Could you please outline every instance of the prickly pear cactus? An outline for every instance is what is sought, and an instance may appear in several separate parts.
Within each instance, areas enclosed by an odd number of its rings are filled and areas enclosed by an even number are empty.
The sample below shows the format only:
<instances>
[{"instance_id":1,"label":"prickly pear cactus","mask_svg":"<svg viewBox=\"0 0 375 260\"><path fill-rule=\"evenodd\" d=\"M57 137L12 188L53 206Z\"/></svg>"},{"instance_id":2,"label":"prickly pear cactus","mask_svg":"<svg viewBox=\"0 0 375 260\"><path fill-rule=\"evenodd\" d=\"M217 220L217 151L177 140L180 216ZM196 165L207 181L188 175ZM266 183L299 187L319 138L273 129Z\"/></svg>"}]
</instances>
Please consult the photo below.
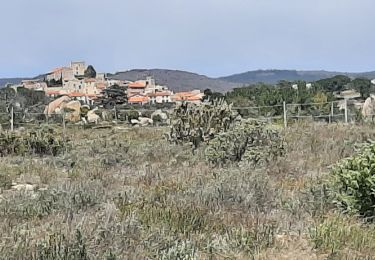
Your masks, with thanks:
<instances>
[{"instance_id":1,"label":"prickly pear cactus","mask_svg":"<svg viewBox=\"0 0 375 260\"><path fill-rule=\"evenodd\" d=\"M210 140L218 134L228 131L234 123L238 113L232 109L232 105L228 105L224 100L218 100L211 102L204 102L200 105L188 104L187 103L176 107L171 117L171 122L170 131L168 135L168 138L170 142L178 144L190 142L194 148L198 147L200 143Z\"/></svg>"},{"instance_id":2,"label":"prickly pear cactus","mask_svg":"<svg viewBox=\"0 0 375 260\"><path fill-rule=\"evenodd\" d=\"M218 135L210 141L205 151L207 161L215 165L223 165L229 162L235 162L244 161L249 162L254 165L262 165L267 163L274 158L283 154L284 148L284 143L282 137L281 139L280 131L265 123L252 120L245 120L235 125L230 131Z\"/></svg>"}]
</instances>

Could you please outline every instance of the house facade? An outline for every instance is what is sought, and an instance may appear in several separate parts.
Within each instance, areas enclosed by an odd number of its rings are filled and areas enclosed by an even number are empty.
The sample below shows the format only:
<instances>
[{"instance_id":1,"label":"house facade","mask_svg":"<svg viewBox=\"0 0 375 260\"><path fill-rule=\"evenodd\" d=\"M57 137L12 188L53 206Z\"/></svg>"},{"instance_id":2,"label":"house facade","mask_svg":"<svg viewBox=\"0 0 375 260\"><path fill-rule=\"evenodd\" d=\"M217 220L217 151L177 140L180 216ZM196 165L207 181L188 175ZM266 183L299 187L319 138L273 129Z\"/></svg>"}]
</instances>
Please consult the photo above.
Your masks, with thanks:
<instances>
[{"instance_id":1,"label":"house facade","mask_svg":"<svg viewBox=\"0 0 375 260\"><path fill-rule=\"evenodd\" d=\"M137 81L128 84L128 88L127 92L128 96L133 96L137 94L142 94L143 96L146 92L146 88L147 84L143 81Z\"/></svg>"},{"instance_id":2,"label":"house facade","mask_svg":"<svg viewBox=\"0 0 375 260\"><path fill-rule=\"evenodd\" d=\"M149 103L154 104L168 103L172 102L172 98L173 92L169 91L160 91L162 92L158 92L147 94L150 99Z\"/></svg>"},{"instance_id":3,"label":"house facade","mask_svg":"<svg viewBox=\"0 0 375 260\"><path fill-rule=\"evenodd\" d=\"M76 76L83 76L85 71L87 68L85 62L81 61L77 61L79 62L71 62L70 67L73 71L73 75Z\"/></svg>"},{"instance_id":4,"label":"house facade","mask_svg":"<svg viewBox=\"0 0 375 260\"><path fill-rule=\"evenodd\" d=\"M136 95L128 96L128 104L133 104L144 105L150 102L150 98L146 95L142 94L134 94Z\"/></svg>"},{"instance_id":5,"label":"house facade","mask_svg":"<svg viewBox=\"0 0 375 260\"><path fill-rule=\"evenodd\" d=\"M48 86L47 85L46 83L40 80L24 80L21 82L21 86L28 89L32 89L38 91L46 91Z\"/></svg>"}]
</instances>

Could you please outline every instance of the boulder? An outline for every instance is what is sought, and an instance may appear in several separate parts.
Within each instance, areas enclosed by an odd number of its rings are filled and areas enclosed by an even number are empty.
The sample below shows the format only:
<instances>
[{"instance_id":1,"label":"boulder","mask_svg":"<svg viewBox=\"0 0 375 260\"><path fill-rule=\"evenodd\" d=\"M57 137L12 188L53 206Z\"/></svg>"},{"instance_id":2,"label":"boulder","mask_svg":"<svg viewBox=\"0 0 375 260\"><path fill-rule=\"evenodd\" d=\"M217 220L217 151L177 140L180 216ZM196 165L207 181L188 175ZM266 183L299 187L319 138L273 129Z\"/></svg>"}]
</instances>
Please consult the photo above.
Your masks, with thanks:
<instances>
[{"instance_id":1,"label":"boulder","mask_svg":"<svg viewBox=\"0 0 375 260\"><path fill-rule=\"evenodd\" d=\"M81 103L78 101L72 101L68 102L65 106L65 109L74 111L78 111L80 112L81 107Z\"/></svg>"},{"instance_id":2,"label":"boulder","mask_svg":"<svg viewBox=\"0 0 375 260\"><path fill-rule=\"evenodd\" d=\"M50 103L45 107L44 114L49 116L54 113L58 113L56 111L58 108L60 113L61 111L61 110L65 104L72 100L67 96L63 96L55 100Z\"/></svg>"},{"instance_id":3,"label":"boulder","mask_svg":"<svg viewBox=\"0 0 375 260\"><path fill-rule=\"evenodd\" d=\"M90 123L95 123L97 124L99 122L100 118L101 117L94 112L98 110L97 108L94 109L87 112L87 122Z\"/></svg>"},{"instance_id":4,"label":"boulder","mask_svg":"<svg viewBox=\"0 0 375 260\"><path fill-rule=\"evenodd\" d=\"M146 126L151 125L153 124L153 120L149 118L143 117L139 117L139 124L142 126Z\"/></svg>"},{"instance_id":5,"label":"boulder","mask_svg":"<svg viewBox=\"0 0 375 260\"><path fill-rule=\"evenodd\" d=\"M76 122L80 121L81 117L80 118L81 109L81 105L79 101L69 101L64 107L65 111L67 111L67 113L65 117L67 121Z\"/></svg>"},{"instance_id":6,"label":"boulder","mask_svg":"<svg viewBox=\"0 0 375 260\"><path fill-rule=\"evenodd\" d=\"M136 119L131 119L131 123L132 125L136 125L140 124L140 121Z\"/></svg>"},{"instance_id":7,"label":"boulder","mask_svg":"<svg viewBox=\"0 0 375 260\"><path fill-rule=\"evenodd\" d=\"M157 110L151 114L151 116L152 120L155 116L159 116L163 122L167 121L168 119L168 115L165 113L161 111L163 110L158 109L160 110Z\"/></svg>"},{"instance_id":8,"label":"boulder","mask_svg":"<svg viewBox=\"0 0 375 260\"><path fill-rule=\"evenodd\" d=\"M15 182L12 186L12 189L19 191L23 190L28 191L34 191L34 190L36 186L37 185L25 184L15 184Z\"/></svg>"},{"instance_id":9,"label":"boulder","mask_svg":"<svg viewBox=\"0 0 375 260\"><path fill-rule=\"evenodd\" d=\"M372 97L368 97L365 102L362 109L362 114L364 118L371 118L375 116L375 99Z\"/></svg>"}]
</instances>

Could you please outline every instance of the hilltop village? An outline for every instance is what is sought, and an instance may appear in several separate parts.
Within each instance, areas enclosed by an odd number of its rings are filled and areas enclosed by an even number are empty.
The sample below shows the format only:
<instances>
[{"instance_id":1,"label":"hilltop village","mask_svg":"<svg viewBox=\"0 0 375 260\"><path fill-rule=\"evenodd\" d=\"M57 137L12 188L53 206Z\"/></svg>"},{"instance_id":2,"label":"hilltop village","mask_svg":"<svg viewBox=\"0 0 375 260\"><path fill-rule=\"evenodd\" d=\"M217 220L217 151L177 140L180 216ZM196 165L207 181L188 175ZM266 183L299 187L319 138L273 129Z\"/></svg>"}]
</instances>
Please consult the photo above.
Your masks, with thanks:
<instances>
[{"instance_id":1,"label":"hilltop village","mask_svg":"<svg viewBox=\"0 0 375 260\"><path fill-rule=\"evenodd\" d=\"M185 92L179 92L175 93L166 86L158 85L152 77L148 77L134 82L107 78L106 73L97 73L91 65L87 66L85 62L71 62L69 66L56 68L49 72L42 78L27 80L23 80L20 85L14 87L22 87L38 91L43 91L47 97L54 98L61 96L67 96L72 99L80 101L91 106L97 100L103 97L105 90L114 86L122 87L124 89L128 104L144 105L149 104L175 103L186 102L199 104L204 95L200 90L193 90Z\"/></svg>"}]
</instances>

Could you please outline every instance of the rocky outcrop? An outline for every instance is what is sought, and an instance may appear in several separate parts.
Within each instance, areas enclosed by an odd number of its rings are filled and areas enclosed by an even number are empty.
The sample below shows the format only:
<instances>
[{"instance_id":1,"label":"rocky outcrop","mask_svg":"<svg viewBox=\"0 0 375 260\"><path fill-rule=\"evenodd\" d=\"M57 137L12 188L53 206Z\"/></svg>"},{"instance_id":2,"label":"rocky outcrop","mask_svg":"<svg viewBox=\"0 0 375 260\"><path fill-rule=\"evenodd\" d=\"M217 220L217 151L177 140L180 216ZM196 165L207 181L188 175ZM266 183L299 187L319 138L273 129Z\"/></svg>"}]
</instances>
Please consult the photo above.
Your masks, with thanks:
<instances>
[{"instance_id":1,"label":"rocky outcrop","mask_svg":"<svg viewBox=\"0 0 375 260\"><path fill-rule=\"evenodd\" d=\"M87 112L87 122L89 123L93 123L98 124L99 120L100 120L100 116L95 113L98 109L99 108L96 108Z\"/></svg>"},{"instance_id":2,"label":"rocky outcrop","mask_svg":"<svg viewBox=\"0 0 375 260\"><path fill-rule=\"evenodd\" d=\"M63 108L66 112L65 120L72 122L76 122L80 121L81 117L80 115L81 111L81 105L79 101L70 101L70 102L66 104Z\"/></svg>"},{"instance_id":3,"label":"rocky outcrop","mask_svg":"<svg viewBox=\"0 0 375 260\"><path fill-rule=\"evenodd\" d=\"M44 114L48 116L50 116L55 113L61 113L62 111L63 106L67 104L67 103L71 101L71 99L67 96L63 96L53 101L47 105L44 111Z\"/></svg>"},{"instance_id":4,"label":"rocky outcrop","mask_svg":"<svg viewBox=\"0 0 375 260\"><path fill-rule=\"evenodd\" d=\"M53 101L47 105L44 111L45 116L50 116L54 114L60 114L65 113L65 120L72 122L76 122L80 121L81 117L80 115L81 111L81 105L79 101L73 101L67 96L63 96Z\"/></svg>"},{"instance_id":5,"label":"rocky outcrop","mask_svg":"<svg viewBox=\"0 0 375 260\"><path fill-rule=\"evenodd\" d=\"M168 117L167 113L163 112L159 109L160 110L157 110L151 114L151 119L157 124L166 124L168 121Z\"/></svg>"},{"instance_id":6,"label":"rocky outcrop","mask_svg":"<svg viewBox=\"0 0 375 260\"><path fill-rule=\"evenodd\" d=\"M146 126L153 125L153 120L149 118L144 117L140 117L137 119L131 119L131 121L130 121L133 126Z\"/></svg>"},{"instance_id":7,"label":"rocky outcrop","mask_svg":"<svg viewBox=\"0 0 375 260\"><path fill-rule=\"evenodd\" d=\"M140 124L140 121L136 119L131 119L131 124L134 125Z\"/></svg>"},{"instance_id":8,"label":"rocky outcrop","mask_svg":"<svg viewBox=\"0 0 375 260\"><path fill-rule=\"evenodd\" d=\"M139 124L142 126L154 125L153 124L153 120L149 118L143 117L139 117L138 120L139 120Z\"/></svg>"},{"instance_id":9,"label":"rocky outcrop","mask_svg":"<svg viewBox=\"0 0 375 260\"><path fill-rule=\"evenodd\" d=\"M375 115L375 99L372 97L368 97L365 102L362 109L362 116L366 119L372 119Z\"/></svg>"}]
</instances>

